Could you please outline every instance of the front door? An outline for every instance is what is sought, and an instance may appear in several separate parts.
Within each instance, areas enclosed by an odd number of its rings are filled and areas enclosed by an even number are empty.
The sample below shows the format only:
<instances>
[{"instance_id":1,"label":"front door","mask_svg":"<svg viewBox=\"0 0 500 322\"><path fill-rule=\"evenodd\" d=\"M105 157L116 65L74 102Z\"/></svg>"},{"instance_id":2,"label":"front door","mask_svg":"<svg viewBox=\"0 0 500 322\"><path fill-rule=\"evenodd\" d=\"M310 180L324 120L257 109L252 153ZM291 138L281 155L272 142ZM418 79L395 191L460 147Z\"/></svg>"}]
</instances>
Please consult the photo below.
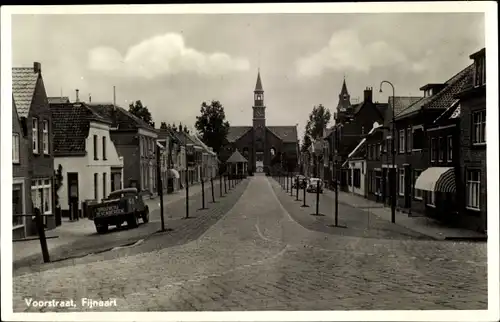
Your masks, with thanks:
<instances>
[{"instance_id":1,"label":"front door","mask_svg":"<svg viewBox=\"0 0 500 322\"><path fill-rule=\"evenodd\" d=\"M79 200L78 177L78 173L69 173L68 171L67 176L67 180L69 189L68 190L68 194L69 212L70 212L69 216L71 220L77 219L79 217L79 213L78 206Z\"/></svg>"},{"instance_id":2,"label":"front door","mask_svg":"<svg viewBox=\"0 0 500 322\"><path fill-rule=\"evenodd\" d=\"M263 159L264 161L264 155L263 151L259 151L257 152L256 153L256 166L255 164L256 171L257 173L261 173L264 172L264 164Z\"/></svg>"}]
</instances>

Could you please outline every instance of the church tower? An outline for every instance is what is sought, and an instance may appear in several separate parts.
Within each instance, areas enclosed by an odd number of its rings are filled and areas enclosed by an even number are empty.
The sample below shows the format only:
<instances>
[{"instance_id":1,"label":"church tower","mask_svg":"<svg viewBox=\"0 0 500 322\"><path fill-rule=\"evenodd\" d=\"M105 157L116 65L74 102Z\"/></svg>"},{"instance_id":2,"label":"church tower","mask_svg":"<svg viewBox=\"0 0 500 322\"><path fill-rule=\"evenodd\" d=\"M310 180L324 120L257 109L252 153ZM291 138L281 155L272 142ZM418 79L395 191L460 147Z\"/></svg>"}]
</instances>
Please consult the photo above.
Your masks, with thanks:
<instances>
[{"instance_id":1,"label":"church tower","mask_svg":"<svg viewBox=\"0 0 500 322\"><path fill-rule=\"evenodd\" d=\"M266 129L265 109L264 100L264 92L263 88L260 73L260 69L257 76L257 80L254 92L253 119L254 141L255 145L254 146L256 166L256 171L261 172L264 165L264 154L266 138L265 139Z\"/></svg>"},{"instance_id":2,"label":"church tower","mask_svg":"<svg viewBox=\"0 0 500 322\"><path fill-rule=\"evenodd\" d=\"M347 89L346 83L344 77L343 83L340 94L339 95L339 99L335 115L334 116L335 120L340 123L344 119L352 112L352 106L350 100L350 95Z\"/></svg>"}]
</instances>

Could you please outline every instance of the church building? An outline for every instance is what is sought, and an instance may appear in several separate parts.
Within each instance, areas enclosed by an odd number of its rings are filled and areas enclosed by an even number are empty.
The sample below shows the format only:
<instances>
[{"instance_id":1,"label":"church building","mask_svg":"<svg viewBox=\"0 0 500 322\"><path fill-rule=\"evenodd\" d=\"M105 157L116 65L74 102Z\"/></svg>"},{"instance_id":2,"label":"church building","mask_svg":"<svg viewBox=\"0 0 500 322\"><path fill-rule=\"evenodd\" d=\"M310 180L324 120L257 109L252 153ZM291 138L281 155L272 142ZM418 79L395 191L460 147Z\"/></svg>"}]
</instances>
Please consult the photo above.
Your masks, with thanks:
<instances>
[{"instance_id":1,"label":"church building","mask_svg":"<svg viewBox=\"0 0 500 322\"><path fill-rule=\"evenodd\" d=\"M270 173L282 169L285 171L298 171L299 144L296 126L271 126L266 124L266 107L264 101L264 92L259 71L254 92L254 103L252 109L252 126L231 126L227 138L228 144L224 152L223 160L227 159L234 151L238 150L248 161L248 169L249 173L262 172Z\"/></svg>"}]
</instances>

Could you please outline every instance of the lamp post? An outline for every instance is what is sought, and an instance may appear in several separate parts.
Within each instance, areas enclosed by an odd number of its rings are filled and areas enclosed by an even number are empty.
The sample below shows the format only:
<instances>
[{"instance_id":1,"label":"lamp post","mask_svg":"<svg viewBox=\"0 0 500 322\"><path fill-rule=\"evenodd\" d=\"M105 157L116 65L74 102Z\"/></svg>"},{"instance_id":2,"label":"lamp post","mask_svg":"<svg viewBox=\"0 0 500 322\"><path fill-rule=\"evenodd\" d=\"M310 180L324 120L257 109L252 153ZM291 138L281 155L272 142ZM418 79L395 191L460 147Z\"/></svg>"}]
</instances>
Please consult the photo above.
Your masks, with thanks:
<instances>
[{"instance_id":1,"label":"lamp post","mask_svg":"<svg viewBox=\"0 0 500 322\"><path fill-rule=\"evenodd\" d=\"M159 192L160 202L161 225L161 231L164 232L165 230L164 212L163 191L162 173L161 168L162 163L161 160L161 150L160 145L157 141L156 146L156 159L157 183L157 188ZM168 144L167 139L165 142Z\"/></svg>"},{"instance_id":2,"label":"lamp post","mask_svg":"<svg viewBox=\"0 0 500 322\"><path fill-rule=\"evenodd\" d=\"M338 182L338 151L339 138L338 133L338 126L336 126L334 134L334 149L333 149L335 154L334 156L333 173L335 174L334 179L335 201L335 226L338 226L338 191L339 187Z\"/></svg>"},{"instance_id":3,"label":"lamp post","mask_svg":"<svg viewBox=\"0 0 500 322\"><path fill-rule=\"evenodd\" d=\"M383 80L380 84L380 88L379 92L382 93L382 86L384 82L390 85L392 89L392 100L393 104L392 109L392 140L391 148L392 162L391 191L391 223L395 223L396 196L395 190L395 182L396 182L395 178L396 174L395 167L395 153L396 155L395 146L395 113L394 109L395 89L393 84L389 81Z\"/></svg>"}]
</instances>

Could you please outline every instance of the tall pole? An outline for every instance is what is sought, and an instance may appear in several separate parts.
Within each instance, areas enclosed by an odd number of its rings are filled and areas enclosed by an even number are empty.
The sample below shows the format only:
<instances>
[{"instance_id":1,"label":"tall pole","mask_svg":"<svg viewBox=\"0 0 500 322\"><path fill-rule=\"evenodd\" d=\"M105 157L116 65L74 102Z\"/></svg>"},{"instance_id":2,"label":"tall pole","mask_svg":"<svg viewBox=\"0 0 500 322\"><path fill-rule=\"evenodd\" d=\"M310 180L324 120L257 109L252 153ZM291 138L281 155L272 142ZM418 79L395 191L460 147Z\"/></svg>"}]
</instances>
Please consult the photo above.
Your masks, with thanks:
<instances>
[{"instance_id":1,"label":"tall pole","mask_svg":"<svg viewBox=\"0 0 500 322\"><path fill-rule=\"evenodd\" d=\"M335 226L338 226L338 191L339 187L338 182L338 148L339 140L338 131L338 127L336 127L334 135L335 146L334 148L335 152L334 169L335 179L334 183L335 195Z\"/></svg>"},{"instance_id":2,"label":"tall pole","mask_svg":"<svg viewBox=\"0 0 500 322\"><path fill-rule=\"evenodd\" d=\"M222 175L223 174L219 173L219 177L220 197L224 196L223 195L223 191L222 190L223 182Z\"/></svg>"},{"instance_id":3,"label":"tall pole","mask_svg":"<svg viewBox=\"0 0 500 322\"><path fill-rule=\"evenodd\" d=\"M159 146L157 143L156 148L156 152L157 172L157 186L159 191L160 203L161 224L161 231L164 232L165 230L164 212L163 191L162 181L161 174L161 162L160 153L161 151Z\"/></svg>"},{"instance_id":4,"label":"tall pole","mask_svg":"<svg viewBox=\"0 0 500 322\"><path fill-rule=\"evenodd\" d=\"M210 178L211 184L211 188L212 198L212 202L215 203L214 185L213 178L213 177Z\"/></svg>"},{"instance_id":5,"label":"tall pole","mask_svg":"<svg viewBox=\"0 0 500 322\"><path fill-rule=\"evenodd\" d=\"M186 191L186 198L185 196L186 202L186 218L189 218L189 185L188 172L189 174L188 167L188 160L187 156L188 152L187 146L187 142L185 140L185 157L186 173L185 177ZM185 138L186 140L188 139L186 138Z\"/></svg>"},{"instance_id":6,"label":"tall pole","mask_svg":"<svg viewBox=\"0 0 500 322\"><path fill-rule=\"evenodd\" d=\"M391 82L383 80L380 84L380 92L382 92L382 86L384 82L390 85L392 89L392 118L392 142L391 146L392 164L391 188L392 186L391 197L391 223L395 223L396 198L396 185L395 187L396 182L395 159L396 152L395 147L396 136L395 127L395 112L394 108L395 90L394 86Z\"/></svg>"}]
</instances>

